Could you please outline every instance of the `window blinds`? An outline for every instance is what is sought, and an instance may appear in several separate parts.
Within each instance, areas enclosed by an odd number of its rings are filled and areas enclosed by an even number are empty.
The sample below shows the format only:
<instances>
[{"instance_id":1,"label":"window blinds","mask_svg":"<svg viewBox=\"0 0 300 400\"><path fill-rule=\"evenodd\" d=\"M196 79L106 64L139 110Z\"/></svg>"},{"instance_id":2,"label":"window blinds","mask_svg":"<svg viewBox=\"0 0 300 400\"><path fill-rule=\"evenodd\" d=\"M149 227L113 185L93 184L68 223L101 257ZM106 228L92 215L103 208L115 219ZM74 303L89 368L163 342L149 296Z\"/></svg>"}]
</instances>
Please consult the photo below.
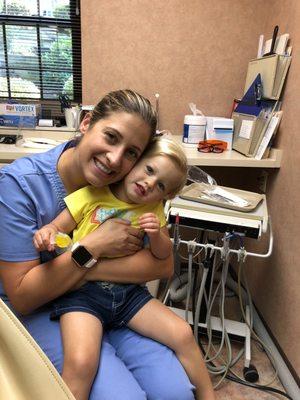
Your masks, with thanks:
<instances>
[{"instance_id":1,"label":"window blinds","mask_svg":"<svg viewBox=\"0 0 300 400\"><path fill-rule=\"evenodd\" d=\"M81 82L81 43L80 20L80 0L0 0L0 98L13 99L57 100L60 93L67 93L72 101L81 102L82 93Z\"/></svg>"}]
</instances>

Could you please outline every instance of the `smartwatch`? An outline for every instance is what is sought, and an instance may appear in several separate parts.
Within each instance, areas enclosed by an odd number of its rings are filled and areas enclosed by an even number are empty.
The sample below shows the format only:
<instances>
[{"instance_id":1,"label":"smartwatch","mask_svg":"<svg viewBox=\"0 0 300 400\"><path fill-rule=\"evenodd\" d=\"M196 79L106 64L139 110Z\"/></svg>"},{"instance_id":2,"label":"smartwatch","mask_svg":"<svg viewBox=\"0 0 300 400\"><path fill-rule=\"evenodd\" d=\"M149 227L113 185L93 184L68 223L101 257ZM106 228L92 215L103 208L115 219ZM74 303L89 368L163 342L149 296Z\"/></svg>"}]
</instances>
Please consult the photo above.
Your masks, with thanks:
<instances>
[{"instance_id":1,"label":"smartwatch","mask_svg":"<svg viewBox=\"0 0 300 400\"><path fill-rule=\"evenodd\" d=\"M91 253L83 246L78 242L77 242L72 246L71 251L72 255L72 259L79 267L84 268L90 268L94 266L98 261L99 260L94 259Z\"/></svg>"}]
</instances>

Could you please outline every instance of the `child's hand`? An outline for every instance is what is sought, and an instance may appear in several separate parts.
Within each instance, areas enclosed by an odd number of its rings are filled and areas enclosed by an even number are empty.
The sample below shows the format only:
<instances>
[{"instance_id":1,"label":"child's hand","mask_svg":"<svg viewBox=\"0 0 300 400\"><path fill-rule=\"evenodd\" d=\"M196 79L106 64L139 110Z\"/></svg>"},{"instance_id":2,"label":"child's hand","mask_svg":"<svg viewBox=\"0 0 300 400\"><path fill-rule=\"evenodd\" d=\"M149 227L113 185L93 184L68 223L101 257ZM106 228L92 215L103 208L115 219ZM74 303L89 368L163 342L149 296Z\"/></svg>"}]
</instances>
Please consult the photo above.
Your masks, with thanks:
<instances>
[{"instance_id":1,"label":"child's hand","mask_svg":"<svg viewBox=\"0 0 300 400\"><path fill-rule=\"evenodd\" d=\"M142 230L144 230L149 236L153 236L159 234L160 232L160 222L158 218L155 214L151 213L146 213L139 217L139 224Z\"/></svg>"},{"instance_id":2,"label":"child's hand","mask_svg":"<svg viewBox=\"0 0 300 400\"><path fill-rule=\"evenodd\" d=\"M54 251L55 236L58 232L57 228L53 225L52 224L48 224L43 227L34 234L33 241L35 247L38 251L42 251L46 250L50 251Z\"/></svg>"}]
</instances>

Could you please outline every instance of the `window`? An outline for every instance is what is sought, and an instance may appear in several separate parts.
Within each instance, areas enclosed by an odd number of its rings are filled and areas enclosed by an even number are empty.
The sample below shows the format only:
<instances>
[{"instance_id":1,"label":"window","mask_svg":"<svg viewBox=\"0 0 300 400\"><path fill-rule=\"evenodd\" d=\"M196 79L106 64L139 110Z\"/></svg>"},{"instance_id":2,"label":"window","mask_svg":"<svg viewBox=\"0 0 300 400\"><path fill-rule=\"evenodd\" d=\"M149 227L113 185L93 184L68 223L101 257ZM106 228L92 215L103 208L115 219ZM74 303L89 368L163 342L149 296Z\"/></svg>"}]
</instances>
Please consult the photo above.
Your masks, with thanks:
<instances>
[{"instance_id":1,"label":"window","mask_svg":"<svg viewBox=\"0 0 300 400\"><path fill-rule=\"evenodd\" d=\"M51 100L57 100L60 93L67 93L72 100L81 102L81 47L80 24L80 0L0 0L0 97L5 98Z\"/></svg>"}]
</instances>

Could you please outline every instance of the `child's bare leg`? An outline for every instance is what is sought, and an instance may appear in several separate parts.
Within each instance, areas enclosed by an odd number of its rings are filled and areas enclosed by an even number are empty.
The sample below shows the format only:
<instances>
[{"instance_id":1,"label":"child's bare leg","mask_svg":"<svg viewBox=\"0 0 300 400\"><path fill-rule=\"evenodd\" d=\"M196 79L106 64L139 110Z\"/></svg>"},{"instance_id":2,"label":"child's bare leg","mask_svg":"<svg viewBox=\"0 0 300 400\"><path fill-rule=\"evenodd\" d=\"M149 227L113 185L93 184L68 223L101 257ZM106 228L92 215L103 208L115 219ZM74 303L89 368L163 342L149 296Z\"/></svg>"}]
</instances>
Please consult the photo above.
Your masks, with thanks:
<instances>
[{"instance_id":1,"label":"child's bare leg","mask_svg":"<svg viewBox=\"0 0 300 400\"><path fill-rule=\"evenodd\" d=\"M214 400L215 398L211 381L199 348L194 338L193 333L188 323L178 316L167 307L155 299L152 299L129 321L128 326L135 331L145 336L153 339L170 347L176 354L188 375L191 382L196 388L196 398L203 400Z\"/></svg>"},{"instance_id":2,"label":"child's bare leg","mask_svg":"<svg viewBox=\"0 0 300 400\"><path fill-rule=\"evenodd\" d=\"M100 320L91 314L77 311L63 314L60 319L64 353L64 361L62 377L73 394L76 400L88 400L91 387L98 367L103 330Z\"/></svg>"}]
</instances>

